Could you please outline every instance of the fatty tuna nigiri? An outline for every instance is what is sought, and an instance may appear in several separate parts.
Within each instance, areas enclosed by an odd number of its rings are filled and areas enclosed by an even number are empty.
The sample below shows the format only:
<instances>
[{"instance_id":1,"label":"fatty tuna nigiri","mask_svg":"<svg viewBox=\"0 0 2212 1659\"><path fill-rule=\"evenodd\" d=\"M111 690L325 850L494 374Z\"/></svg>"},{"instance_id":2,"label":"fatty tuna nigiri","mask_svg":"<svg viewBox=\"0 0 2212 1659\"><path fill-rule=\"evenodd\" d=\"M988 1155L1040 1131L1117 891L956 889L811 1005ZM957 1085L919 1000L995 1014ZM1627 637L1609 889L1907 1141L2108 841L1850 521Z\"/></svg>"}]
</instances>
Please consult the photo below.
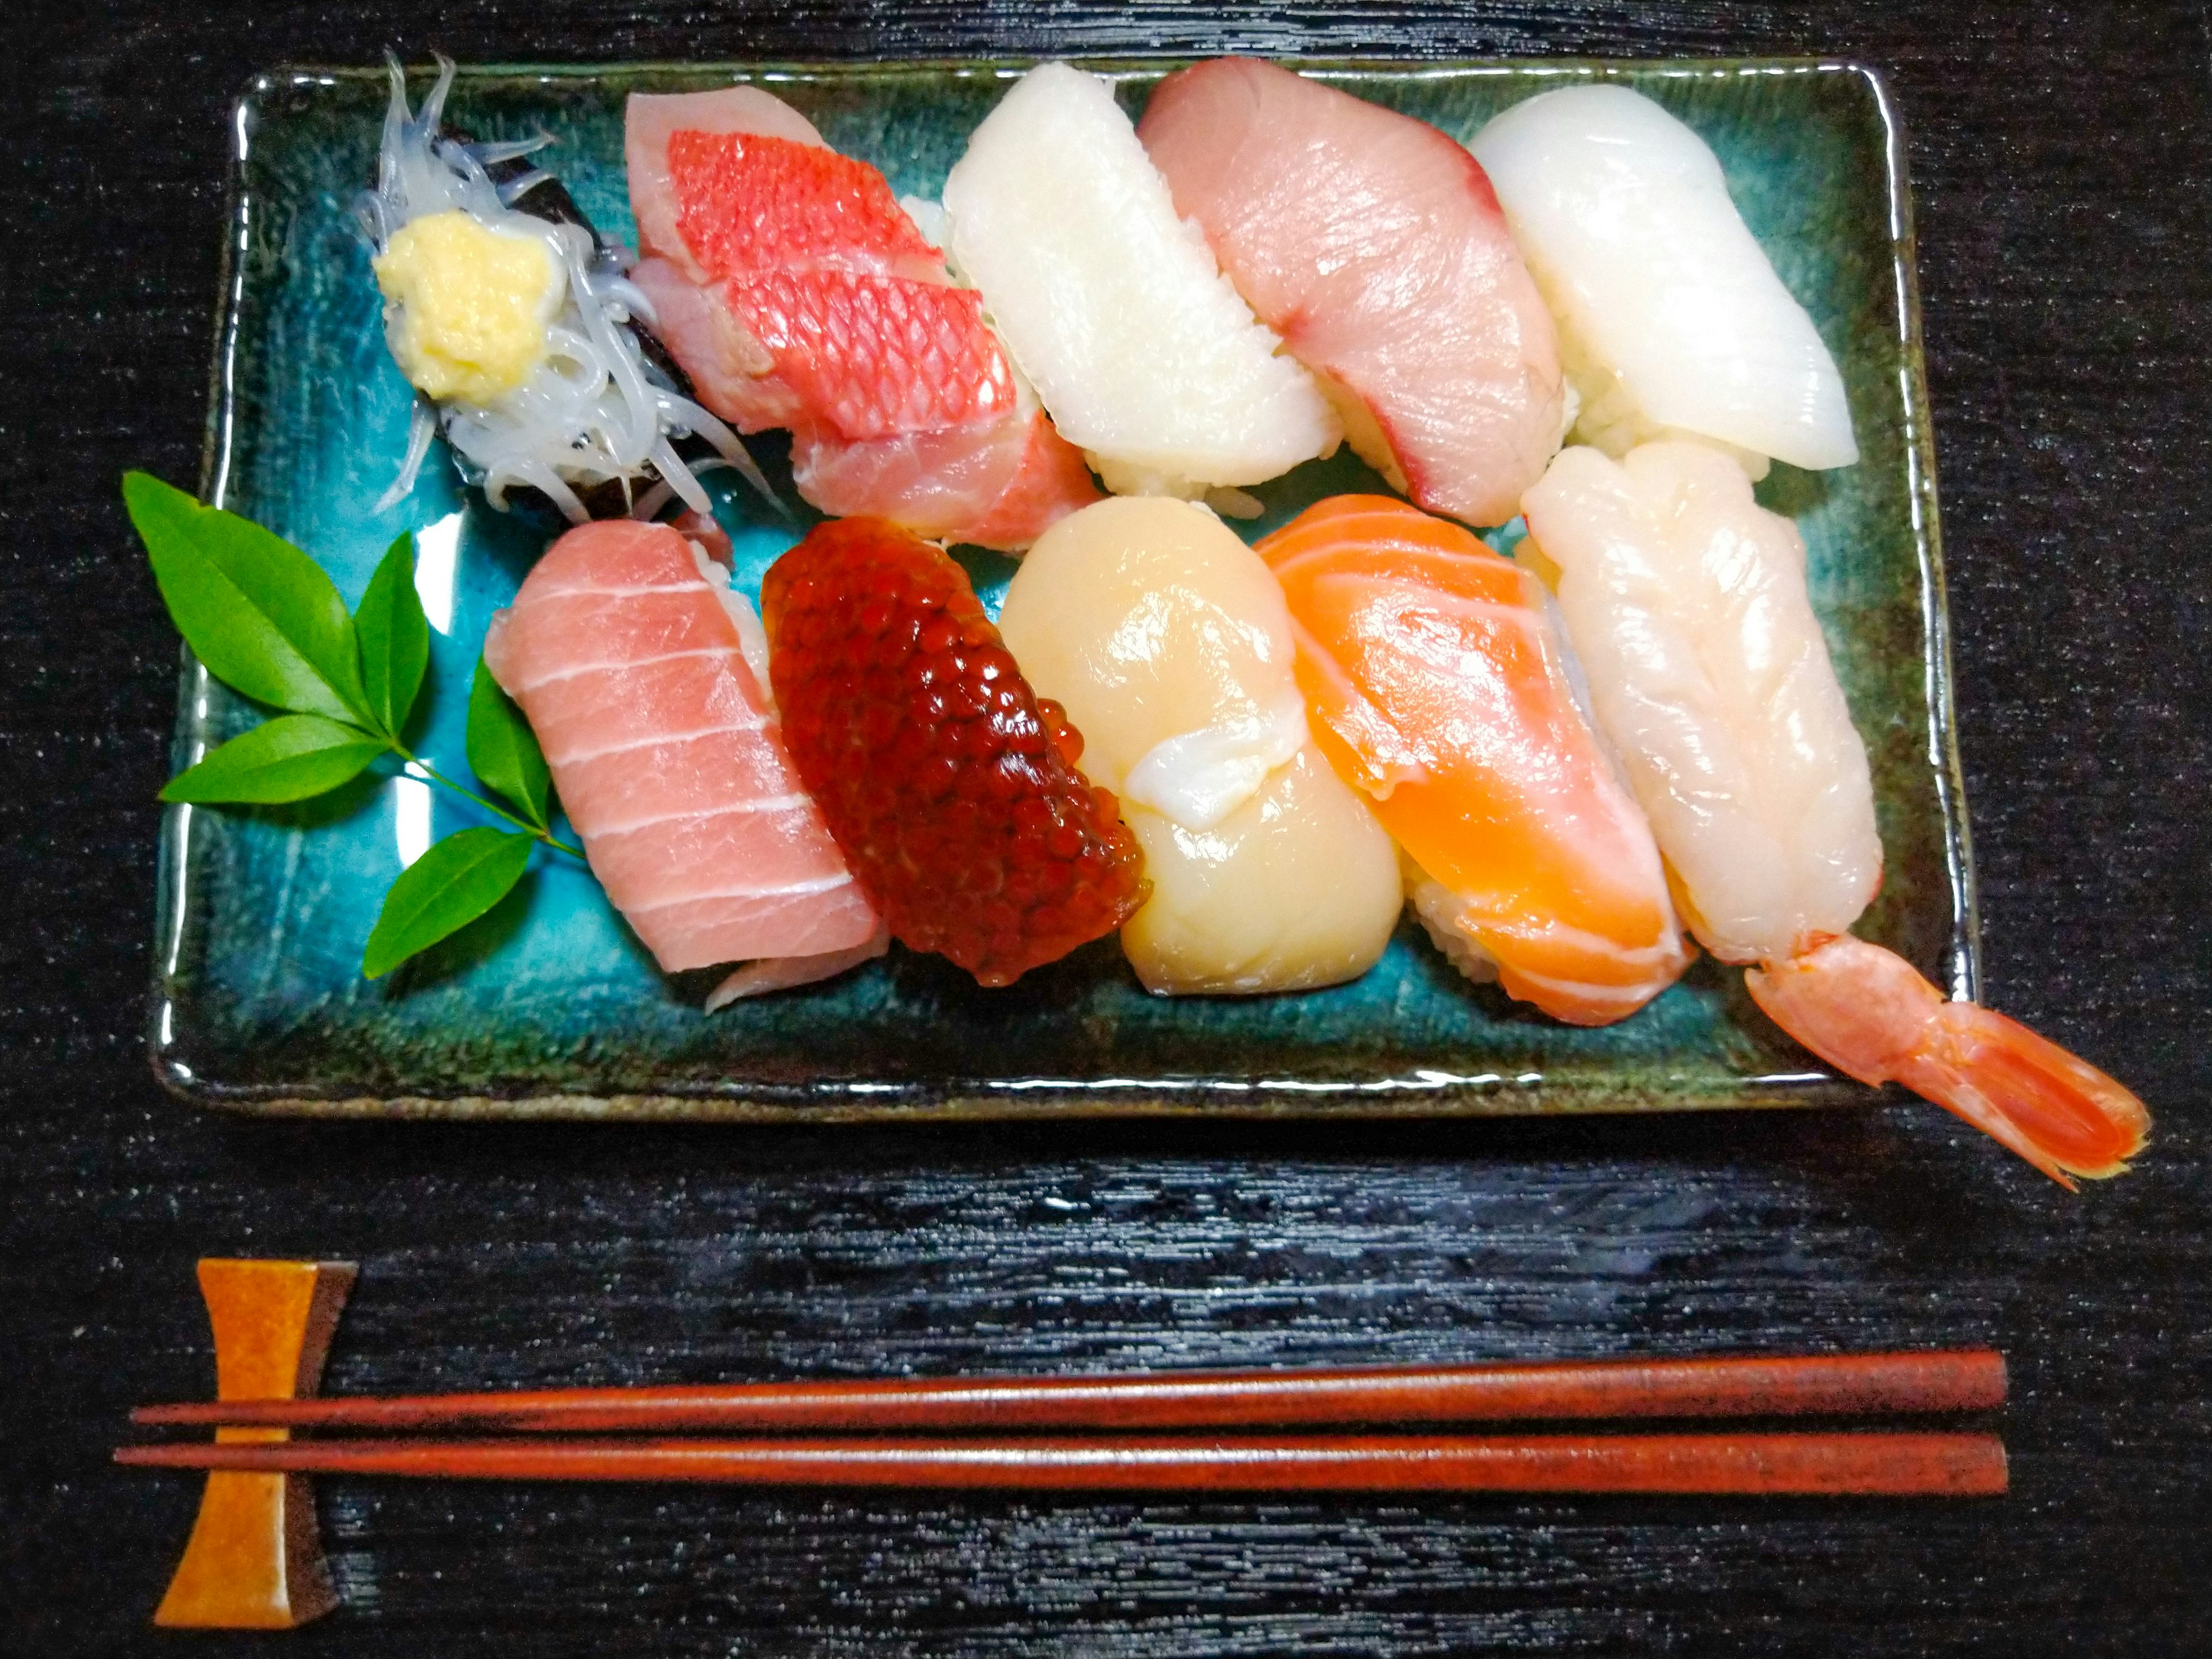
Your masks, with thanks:
<instances>
[{"instance_id":1,"label":"fatty tuna nigiri","mask_svg":"<svg viewBox=\"0 0 2212 1659\"><path fill-rule=\"evenodd\" d=\"M1328 392L1359 454L1422 507L1484 526L1508 521L1559 443L1564 390L1553 322L1521 258L1485 173L1467 149L1435 128L1268 63L1223 58L1175 73L1154 91L1137 131L1168 183L1178 212L1197 223L1237 290Z\"/></svg>"},{"instance_id":2,"label":"fatty tuna nigiri","mask_svg":"<svg viewBox=\"0 0 2212 1659\"><path fill-rule=\"evenodd\" d=\"M1672 434L1695 434L1734 448L1758 477L1770 458L1814 470L1851 465L1858 458L1841 375L1804 307L1786 288L1736 210L1717 159L1697 134L1651 100L1625 86L1592 84L1539 94L1493 118L1470 145L1493 184L1522 252L1554 313L1570 377L1581 398L1577 434L1617 457L1636 444Z\"/></svg>"},{"instance_id":3,"label":"fatty tuna nigiri","mask_svg":"<svg viewBox=\"0 0 2212 1659\"><path fill-rule=\"evenodd\" d=\"M1086 453L1110 489L1123 494L1203 495L1209 487L1260 483L1334 448L1342 434L1338 418L1311 379L1237 295L1196 230L1179 219L1168 189L1104 80L1054 62L1023 76L977 129L944 186L950 246L963 274L980 288L995 325L1066 437Z\"/></svg>"},{"instance_id":4,"label":"fatty tuna nigiri","mask_svg":"<svg viewBox=\"0 0 2212 1659\"><path fill-rule=\"evenodd\" d=\"M562 803L608 896L666 971L765 958L727 988L738 991L794 984L836 972L883 949L882 924L854 880L789 760L762 687L767 658L759 623L723 572L672 526L610 520L569 531L538 562L511 605L491 620L483 659L493 677L523 710L541 744Z\"/></svg>"},{"instance_id":5,"label":"fatty tuna nigiri","mask_svg":"<svg viewBox=\"0 0 2212 1659\"><path fill-rule=\"evenodd\" d=\"M1392 842L1358 795L1341 782L1311 742L1294 672L1290 617L1264 563L1206 507L1170 500L1104 501L1064 520L1038 541L1011 581L1000 618L1006 641L1037 689L1060 702L1085 734L1088 772L1120 796L1124 817L1144 847L1152 894L1122 930L1122 948L1141 981L1155 994L1273 992L1328 986L1364 974L1385 949L1403 902Z\"/></svg>"},{"instance_id":6,"label":"fatty tuna nigiri","mask_svg":"<svg viewBox=\"0 0 2212 1659\"><path fill-rule=\"evenodd\" d=\"M2143 1143L2150 1120L2141 1101L2114 1080L2002 1015L1942 994L1901 957L1848 934L1879 886L1881 860L1869 766L1807 596L1804 544L1791 523L1757 507L1748 479L1731 459L1699 444L1645 445L1616 462L1585 447L1565 450L1523 503L1539 568L1552 571L1566 628L1586 671L1598 720L1620 751L1676 879L1692 930L1723 960L1748 963L1747 989L1778 1025L1844 1073L1871 1085L1893 1079L1954 1112L2057 1180L2118 1174Z\"/></svg>"},{"instance_id":7,"label":"fatty tuna nigiri","mask_svg":"<svg viewBox=\"0 0 2212 1659\"><path fill-rule=\"evenodd\" d=\"M1324 750L1342 775L1372 797L1376 812L1419 869L1413 893L1423 920L1463 970L1488 957L1507 992L1568 1023L1599 1025L1625 1018L1675 981L1688 963L1650 827L1620 782L1577 703L1534 579L1461 528L1389 497L1341 496L1322 501L1256 545L1283 586L1298 640L1298 675Z\"/></svg>"},{"instance_id":8,"label":"fatty tuna nigiri","mask_svg":"<svg viewBox=\"0 0 2212 1659\"><path fill-rule=\"evenodd\" d=\"M655 328L712 410L745 431L791 428L793 480L802 496L832 515L878 514L930 537L1018 550L1058 516L1098 495L1078 452L1060 439L983 319L981 296L953 283L942 257L900 206L878 170L830 149L799 112L758 88L741 87L696 94L631 96L625 143L632 200L645 255L631 279L653 305Z\"/></svg>"}]
</instances>

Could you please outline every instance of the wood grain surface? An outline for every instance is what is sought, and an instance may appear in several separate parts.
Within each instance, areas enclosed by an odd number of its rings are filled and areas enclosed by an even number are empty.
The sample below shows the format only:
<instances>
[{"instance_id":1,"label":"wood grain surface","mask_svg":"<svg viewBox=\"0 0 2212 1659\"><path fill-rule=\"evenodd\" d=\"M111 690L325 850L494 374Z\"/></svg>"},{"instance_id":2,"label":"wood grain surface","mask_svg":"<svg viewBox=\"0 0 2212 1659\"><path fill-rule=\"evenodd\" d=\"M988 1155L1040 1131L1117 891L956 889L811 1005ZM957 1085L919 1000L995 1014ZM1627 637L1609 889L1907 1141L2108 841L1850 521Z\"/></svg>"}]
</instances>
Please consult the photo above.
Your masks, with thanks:
<instances>
[{"instance_id":1,"label":"wood grain surface","mask_svg":"<svg viewBox=\"0 0 2212 1659\"><path fill-rule=\"evenodd\" d=\"M0 1282L9 1429L0 1456L0 1652L58 1654L597 1655L1911 1654L2193 1654L2212 1650L2212 1237L2208 1238L2212 738L2212 120L2200 7L1993 0L1379 7L952 3L175 4L31 0L11 9L0 171L0 321L13 392L0 416L1 869L10 908L0 944ZM1990 1000L2121 1074L2160 1120L2139 1172L2074 1200L1931 1109L1641 1121L1316 1127L1141 1123L899 1131L275 1125L199 1116L155 1090L143 1053L157 787L166 773L177 651L115 494L125 465L197 477L228 100L252 70L283 60L372 61L385 45L478 60L1239 50L1460 54L1811 52L1881 65L1908 124ZM211 1366L191 1264L201 1254L349 1256L364 1267L325 1383L361 1392L965 1370L1383 1362L1990 1342L2012 1358L2013 1496L1971 1503L1636 1498L1148 1499L321 1483L341 1613L294 1637L164 1638L146 1624L191 1521L192 1482L106 1467L129 1403L205 1394Z\"/></svg>"}]
</instances>

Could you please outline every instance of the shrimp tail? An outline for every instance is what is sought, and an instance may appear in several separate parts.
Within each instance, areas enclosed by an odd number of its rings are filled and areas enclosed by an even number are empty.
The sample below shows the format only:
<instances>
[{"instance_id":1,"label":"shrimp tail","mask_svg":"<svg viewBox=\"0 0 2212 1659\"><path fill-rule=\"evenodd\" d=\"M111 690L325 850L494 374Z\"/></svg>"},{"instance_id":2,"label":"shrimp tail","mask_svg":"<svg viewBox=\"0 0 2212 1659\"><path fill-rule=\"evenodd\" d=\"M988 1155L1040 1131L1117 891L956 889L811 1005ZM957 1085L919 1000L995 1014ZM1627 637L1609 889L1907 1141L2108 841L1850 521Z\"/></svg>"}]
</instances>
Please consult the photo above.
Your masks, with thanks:
<instances>
[{"instance_id":1,"label":"shrimp tail","mask_svg":"<svg viewBox=\"0 0 2212 1659\"><path fill-rule=\"evenodd\" d=\"M1747 970L1746 984L1755 1002L1785 1031L1838 1070L1869 1085L1893 1080L1951 1111L2007 1146L2070 1191L2075 1177L2103 1178L2120 1174L2145 1143L2151 1120L2142 1101L2114 1079L2012 1019L1970 1002L1951 1001L1896 954L1844 934L1791 960Z\"/></svg>"}]
</instances>

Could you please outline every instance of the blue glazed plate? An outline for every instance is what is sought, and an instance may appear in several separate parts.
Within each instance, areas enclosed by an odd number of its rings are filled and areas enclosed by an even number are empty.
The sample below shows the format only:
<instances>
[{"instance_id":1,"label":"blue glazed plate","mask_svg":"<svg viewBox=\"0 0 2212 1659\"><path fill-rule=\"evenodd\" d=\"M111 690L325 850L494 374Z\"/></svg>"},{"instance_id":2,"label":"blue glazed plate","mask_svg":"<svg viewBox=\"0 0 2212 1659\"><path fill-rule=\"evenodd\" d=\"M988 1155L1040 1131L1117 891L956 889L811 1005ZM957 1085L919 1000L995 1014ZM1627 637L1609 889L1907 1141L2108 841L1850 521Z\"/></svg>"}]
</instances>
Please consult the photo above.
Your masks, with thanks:
<instances>
[{"instance_id":1,"label":"blue glazed plate","mask_svg":"<svg viewBox=\"0 0 2212 1659\"><path fill-rule=\"evenodd\" d=\"M240 1109L316 1115L759 1118L1195 1112L1400 1115L1659 1109L1803 1103L1864 1097L1820 1069L1752 1006L1736 972L1705 961L1635 1018L1601 1030L1566 1028L1459 978L1409 925L1364 980L1323 992L1267 998L1151 999L1104 940L1002 991L983 991L947 963L902 951L836 981L702 1015L708 975L663 976L583 872L548 861L483 923L380 982L360 977L361 951L386 890L406 861L469 816L412 780L368 779L306 807L251 811L172 807L164 825L151 1047L157 1075L191 1100ZM1962 995L1974 988L1976 949L1966 832L1952 732L1942 574L1901 143L1879 80L1850 64L1778 62L1302 64L1464 139L1509 103L1574 79L1618 78L1662 100L1712 144L1743 214L1842 364L1863 454L1856 467L1820 476L1778 466L1759 494L1805 532L1814 599L1872 760L1887 866L1883 894L1861 928ZM347 209L371 171L386 89L380 72L295 70L263 76L241 101L204 495L309 549L354 600L394 534L418 532L418 586L435 632L420 753L441 768L459 763L467 684L488 617L510 597L552 527L486 508L435 453L409 500L374 511L403 452L410 393L383 349L377 295ZM881 167L896 191L931 196L1018 64L999 64L465 70L451 117L483 138L553 135L544 161L607 234L629 238L620 127L625 95L757 80L804 111L836 148ZM173 760L181 768L258 717L187 658ZM1324 495L1383 486L1349 456L1307 466L1265 489L1255 537ZM742 493L720 502L748 586L797 532ZM1173 62L1092 64L1116 78L1133 112ZM978 552L963 556L994 610L1012 562Z\"/></svg>"}]
</instances>

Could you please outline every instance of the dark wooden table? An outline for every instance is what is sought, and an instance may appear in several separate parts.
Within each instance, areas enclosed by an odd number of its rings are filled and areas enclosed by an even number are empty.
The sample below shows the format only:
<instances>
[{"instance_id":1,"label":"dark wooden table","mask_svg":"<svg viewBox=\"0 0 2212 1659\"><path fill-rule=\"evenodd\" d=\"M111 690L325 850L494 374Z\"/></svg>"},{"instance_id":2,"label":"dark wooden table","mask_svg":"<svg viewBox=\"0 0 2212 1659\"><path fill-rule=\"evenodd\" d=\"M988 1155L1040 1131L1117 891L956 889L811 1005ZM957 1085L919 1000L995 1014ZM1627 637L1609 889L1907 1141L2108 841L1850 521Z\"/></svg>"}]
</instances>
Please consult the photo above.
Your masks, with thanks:
<instances>
[{"instance_id":1,"label":"dark wooden table","mask_svg":"<svg viewBox=\"0 0 2212 1659\"><path fill-rule=\"evenodd\" d=\"M2198 7L1994 1L1295 7L988 3L200 5L34 0L10 9L3 171L5 404L0 925L0 1291L9 1400L0 1434L0 1651L29 1653L1145 1655L1532 1652L2172 1655L2212 1652L2212 1139L2208 1139L2212 690L2212 126ZM1156 50L1498 54L1824 53L1884 67L1908 123L1990 999L2127 1077L2159 1114L2154 1152L2130 1178L2073 1200L1932 1109L1664 1121L1375 1127L1203 1124L801 1131L283 1126L198 1115L156 1091L142 1051L157 788L167 761L177 652L114 489L126 465L190 480L199 453L228 100L252 70L287 59L369 63L385 45L477 60ZM106 1467L130 1401L206 1393L210 1367L191 1263L210 1253L350 1255L366 1272L334 1351L332 1384L350 1389L867 1371L1331 1361L1991 1340L2014 1358L2015 1495L2002 1502L1095 1502L325 1483L322 1513L346 1607L292 1638L164 1638L146 1625L192 1516L192 1485Z\"/></svg>"}]
</instances>

